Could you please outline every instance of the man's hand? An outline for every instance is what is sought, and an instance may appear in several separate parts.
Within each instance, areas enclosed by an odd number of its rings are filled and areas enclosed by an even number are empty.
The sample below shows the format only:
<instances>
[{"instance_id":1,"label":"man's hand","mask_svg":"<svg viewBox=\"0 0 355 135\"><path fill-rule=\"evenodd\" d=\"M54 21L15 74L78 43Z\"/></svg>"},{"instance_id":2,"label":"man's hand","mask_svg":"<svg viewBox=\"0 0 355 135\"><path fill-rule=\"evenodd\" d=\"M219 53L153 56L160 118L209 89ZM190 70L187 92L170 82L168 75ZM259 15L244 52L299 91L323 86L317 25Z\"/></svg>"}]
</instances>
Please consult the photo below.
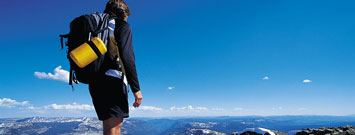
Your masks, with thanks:
<instances>
[{"instance_id":1,"label":"man's hand","mask_svg":"<svg viewBox=\"0 0 355 135\"><path fill-rule=\"evenodd\" d=\"M135 107L139 107L142 101L142 97L143 99L141 92L139 91L134 93L133 92L135 99L135 101L133 105Z\"/></svg>"}]
</instances>

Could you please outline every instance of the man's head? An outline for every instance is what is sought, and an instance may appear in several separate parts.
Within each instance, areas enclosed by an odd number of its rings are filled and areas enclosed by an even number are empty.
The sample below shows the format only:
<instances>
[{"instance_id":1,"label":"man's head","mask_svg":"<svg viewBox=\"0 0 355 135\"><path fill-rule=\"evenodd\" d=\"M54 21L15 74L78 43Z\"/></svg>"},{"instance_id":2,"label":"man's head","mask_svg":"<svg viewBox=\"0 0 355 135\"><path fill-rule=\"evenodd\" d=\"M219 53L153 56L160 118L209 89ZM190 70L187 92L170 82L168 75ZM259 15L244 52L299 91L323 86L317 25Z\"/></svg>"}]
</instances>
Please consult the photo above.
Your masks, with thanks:
<instances>
[{"instance_id":1,"label":"man's head","mask_svg":"<svg viewBox=\"0 0 355 135\"><path fill-rule=\"evenodd\" d=\"M106 5L106 7L104 13L107 13L114 17L117 17L123 19L127 19L127 18L131 13L126 3L122 0L109 0Z\"/></svg>"}]
</instances>

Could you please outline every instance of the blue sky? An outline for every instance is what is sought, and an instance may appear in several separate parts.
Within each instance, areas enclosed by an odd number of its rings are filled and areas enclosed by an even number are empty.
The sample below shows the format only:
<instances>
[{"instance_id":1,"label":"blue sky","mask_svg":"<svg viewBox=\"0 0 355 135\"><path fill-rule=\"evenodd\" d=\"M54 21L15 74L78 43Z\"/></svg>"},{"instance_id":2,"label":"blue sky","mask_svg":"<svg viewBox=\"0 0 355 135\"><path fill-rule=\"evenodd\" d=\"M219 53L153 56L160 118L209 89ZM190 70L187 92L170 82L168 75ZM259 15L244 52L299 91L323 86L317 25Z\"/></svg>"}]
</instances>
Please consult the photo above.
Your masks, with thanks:
<instances>
[{"instance_id":1,"label":"blue sky","mask_svg":"<svg viewBox=\"0 0 355 135\"><path fill-rule=\"evenodd\" d=\"M137 69L144 99L141 108L131 110L131 116L141 117L180 116L241 116L248 115L348 115L355 114L354 102L355 104L355 62L355 34L354 1L310 0L287 1L281 0L267 1L245 0L192 0L153 0L149 1L135 0L126 0L132 11L128 21L132 27ZM0 60L2 64L0 72L0 117L57 116L95 116L87 86L82 84L75 86L76 90L72 92L71 87L61 80L66 75L69 68L65 52L60 49L59 34L69 33L69 22L76 17L96 11L103 12L106 1L102 0L51 1L39 0L28 1L23 0L0 1L1 9L0 35L1 47ZM59 73L48 80L40 77L48 77L48 73L54 74ZM132 92L129 92L130 105L134 101Z\"/></svg>"}]
</instances>

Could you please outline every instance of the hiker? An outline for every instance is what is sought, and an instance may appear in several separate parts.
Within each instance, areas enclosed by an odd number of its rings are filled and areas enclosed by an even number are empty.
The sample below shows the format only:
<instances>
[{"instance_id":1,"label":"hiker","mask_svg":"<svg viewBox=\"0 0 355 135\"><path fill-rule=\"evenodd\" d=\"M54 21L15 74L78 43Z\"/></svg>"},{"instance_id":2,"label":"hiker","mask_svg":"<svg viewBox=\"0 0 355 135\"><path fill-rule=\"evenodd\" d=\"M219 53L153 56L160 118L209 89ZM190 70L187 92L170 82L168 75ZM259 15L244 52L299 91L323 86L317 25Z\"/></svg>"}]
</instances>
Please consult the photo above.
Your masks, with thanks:
<instances>
[{"instance_id":1,"label":"hiker","mask_svg":"<svg viewBox=\"0 0 355 135\"><path fill-rule=\"evenodd\" d=\"M89 89L98 118L103 122L104 135L120 135L120 129L123 123L123 118L129 117L129 110L127 90L127 81L130 86L135 98L134 107L139 107L142 101L142 97L138 80L135 63L135 57L133 49L131 27L126 21L130 14L130 10L125 2L121 0L108 0L104 13L110 14L109 31L112 34L109 39L110 45L108 45L108 51L114 51L118 49L118 53L117 57L113 56L115 60L111 62L111 68L98 77L98 79L91 83L89 83ZM105 57L105 61L110 58Z\"/></svg>"}]
</instances>

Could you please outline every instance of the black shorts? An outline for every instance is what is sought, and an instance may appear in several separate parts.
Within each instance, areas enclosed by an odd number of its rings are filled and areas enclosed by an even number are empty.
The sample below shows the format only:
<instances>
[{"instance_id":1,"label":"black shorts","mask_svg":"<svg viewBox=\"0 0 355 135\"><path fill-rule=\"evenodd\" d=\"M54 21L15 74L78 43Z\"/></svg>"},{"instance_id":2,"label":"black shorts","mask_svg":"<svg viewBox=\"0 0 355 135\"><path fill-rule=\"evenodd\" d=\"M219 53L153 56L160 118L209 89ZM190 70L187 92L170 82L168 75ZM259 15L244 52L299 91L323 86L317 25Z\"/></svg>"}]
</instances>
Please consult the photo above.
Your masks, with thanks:
<instances>
[{"instance_id":1,"label":"black shorts","mask_svg":"<svg viewBox=\"0 0 355 135\"><path fill-rule=\"evenodd\" d=\"M104 75L100 77L99 77L96 82L89 84L89 88L90 94L92 98L93 104L95 108L99 120L105 120L114 117L121 117L125 118L129 117L129 108L128 101L127 88L124 84L122 80L122 79L117 78Z\"/></svg>"}]
</instances>

